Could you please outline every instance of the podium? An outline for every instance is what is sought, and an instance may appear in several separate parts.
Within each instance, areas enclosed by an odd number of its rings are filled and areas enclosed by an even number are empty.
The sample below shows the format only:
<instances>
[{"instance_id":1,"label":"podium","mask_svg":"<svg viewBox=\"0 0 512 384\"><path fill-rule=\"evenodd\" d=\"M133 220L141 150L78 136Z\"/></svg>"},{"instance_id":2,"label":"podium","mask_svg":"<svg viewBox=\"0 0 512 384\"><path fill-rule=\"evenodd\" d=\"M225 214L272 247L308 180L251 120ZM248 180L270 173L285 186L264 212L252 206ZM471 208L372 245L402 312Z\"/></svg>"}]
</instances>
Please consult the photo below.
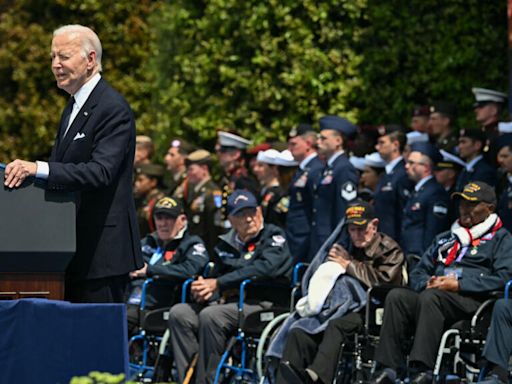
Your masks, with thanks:
<instances>
[{"instance_id":1,"label":"podium","mask_svg":"<svg viewBox=\"0 0 512 384\"><path fill-rule=\"evenodd\" d=\"M18 189L9 189L3 186L4 174L4 166L0 163L0 179L2 183L0 187L0 300L12 300L26 298L44 298L56 300L64 300L64 273L76 250L76 244L75 217L76 213L74 197L74 193L50 191L45 190L45 182L34 178L27 179Z\"/></svg>"}]
</instances>

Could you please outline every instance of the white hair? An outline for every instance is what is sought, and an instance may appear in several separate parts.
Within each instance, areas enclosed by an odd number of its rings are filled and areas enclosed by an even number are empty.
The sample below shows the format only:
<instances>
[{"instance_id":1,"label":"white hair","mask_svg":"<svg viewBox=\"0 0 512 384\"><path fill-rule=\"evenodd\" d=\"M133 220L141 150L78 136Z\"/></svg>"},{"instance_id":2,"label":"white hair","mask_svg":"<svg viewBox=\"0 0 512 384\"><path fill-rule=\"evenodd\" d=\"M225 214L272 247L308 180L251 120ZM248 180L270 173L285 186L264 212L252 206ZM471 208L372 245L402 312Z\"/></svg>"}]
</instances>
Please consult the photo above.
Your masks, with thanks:
<instances>
[{"instance_id":1,"label":"white hair","mask_svg":"<svg viewBox=\"0 0 512 384\"><path fill-rule=\"evenodd\" d=\"M68 25L62 26L57 29L52 33L54 37L59 35L66 34L76 34L80 40L81 48L81 54L85 59L92 50L96 53L96 66L101 73L102 69L101 61L102 55L102 46L99 38L95 32L91 29L81 25L75 24L73 25Z\"/></svg>"}]
</instances>

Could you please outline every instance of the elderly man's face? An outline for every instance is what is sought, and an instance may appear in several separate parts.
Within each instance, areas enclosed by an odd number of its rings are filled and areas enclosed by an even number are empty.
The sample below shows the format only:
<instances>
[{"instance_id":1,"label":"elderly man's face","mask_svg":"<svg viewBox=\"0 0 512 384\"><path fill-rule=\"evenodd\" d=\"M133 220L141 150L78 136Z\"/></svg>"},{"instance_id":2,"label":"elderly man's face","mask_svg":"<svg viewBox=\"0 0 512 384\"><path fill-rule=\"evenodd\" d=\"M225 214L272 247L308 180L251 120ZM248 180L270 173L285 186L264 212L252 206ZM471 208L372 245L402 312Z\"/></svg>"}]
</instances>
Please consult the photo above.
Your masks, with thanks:
<instances>
[{"instance_id":1,"label":"elderly man's face","mask_svg":"<svg viewBox=\"0 0 512 384\"><path fill-rule=\"evenodd\" d=\"M154 215L155 225L157 233L159 239L164 241L171 240L176 236L183 227L186 220L186 216L182 214L177 217L174 217L168 214L164 213L159 213Z\"/></svg>"},{"instance_id":2,"label":"elderly man's face","mask_svg":"<svg viewBox=\"0 0 512 384\"><path fill-rule=\"evenodd\" d=\"M228 218L232 226L237 233L241 240L245 242L255 237L259 232L261 228L263 222L263 218L261 208L257 207L258 208L247 208L240 211L235 215L230 215Z\"/></svg>"},{"instance_id":3,"label":"elderly man's face","mask_svg":"<svg viewBox=\"0 0 512 384\"><path fill-rule=\"evenodd\" d=\"M358 225L352 224L348 224L348 231L353 245L358 248L364 248L370 244L375 235L377 231L378 223L378 219L373 219L365 226Z\"/></svg>"},{"instance_id":4,"label":"elderly man's face","mask_svg":"<svg viewBox=\"0 0 512 384\"><path fill-rule=\"evenodd\" d=\"M472 202L461 198L459 207L460 225L467 228L470 228L482 222L488 218L490 214L494 212L494 205L483 202Z\"/></svg>"},{"instance_id":5,"label":"elderly man's face","mask_svg":"<svg viewBox=\"0 0 512 384\"><path fill-rule=\"evenodd\" d=\"M96 54L93 50L85 58L81 48L80 34L76 33L64 33L53 38L51 47L52 71L56 79L58 87L64 90L71 95L75 94L89 78L96 64Z\"/></svg>"}]
</instances>

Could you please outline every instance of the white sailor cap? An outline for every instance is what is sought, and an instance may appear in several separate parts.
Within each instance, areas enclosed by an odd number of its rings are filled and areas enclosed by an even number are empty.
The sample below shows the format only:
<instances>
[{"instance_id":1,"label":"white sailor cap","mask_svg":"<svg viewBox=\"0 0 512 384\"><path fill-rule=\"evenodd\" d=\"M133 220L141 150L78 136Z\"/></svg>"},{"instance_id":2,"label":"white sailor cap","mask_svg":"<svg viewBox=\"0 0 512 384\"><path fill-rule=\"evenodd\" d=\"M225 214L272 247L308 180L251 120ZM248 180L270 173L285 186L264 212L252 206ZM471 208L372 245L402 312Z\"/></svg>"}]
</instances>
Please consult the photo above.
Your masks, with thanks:
<instances>
[{"instance_id":1,"label":"white sailor cap","mask_svg":"<svg viewBox=\"0 0 512 384\"><path fill-rule=\"evenodd\" d=\"M498 125L498 131L501 133L512 133L512 122L499 122Z\"/></svg>"},{"instance_id":2,"label":"white sailor cap","mask_svg":"<svg viewBox=\"0 0 512 384\"><path fill-rule=\"evenodd\" d=\"M349 159L350 163L357 169L361 171L363 171L365 167L365 158L363 157L351 156Z\"/></svg>"},{"instance_id":3,"label":"white sailor cap","mask_svg":"<svg viewBox=\"0 0 512 384\"><path fill-rule=\"evenodd\" d=\"M427 142L429 141L429 137L427 133L415 131L411 131L406 134L407 140L407 144L410 145L420 142Z\"/></svg>"},{"instance_id":4,"label":"white sailor cap","mask_svg":"<svg viewBox=\"0 0 512 384\"><path fill-rule=\"evenodd\" d=\"M232 148L242 149L246 149L249 145L253 142L242 137L232 133L223 131L218 131L218 140L221 147Z\"/></svg>"},{"instance_id":5,"label":"white sailor cap","mask_svg":"<svg viewBox=\"0 0 512 384\"><path fill-rule=\"evenodd\" d=\"M298 163L294 158L291 152L287 149L280 152L279 153L276 159L276 165L287 167L293 167L298 165Z\"/></svg>"},{"instance_id":6,"label":"white sailor cap","mask_svg":"<svg viewBox=\"0 0 512 384\"><path fill-rule=\"evenodd\" d=\"M276 160L279 155L279 151L275 149L272 148L267 150L258 152L256 159L259 162L275 165L277 160Z\"/></svg>"},{"instance_id":7,"label":"white sailor cap","mask_svg":"<svg viewBox=\"0 0 512 384\"><path fill-rule=\"evenodd\" d=\"M368 166L375 168L384 168L386 164L379 153L377 152L373 152L373 153L365 155L365 165Z\"/></svg>"},{"instance_id":8,"label":"white sailor cap","mask_svg":"<svg viewBox=\"0 0 512 384\"><path fill-rule=\"evenodd\" d=\"M437 170L447 169L451 169L456 168L453 166L459 166L463 169L466 165L466 163L460 158L453 154L442 149L439 151L442 156L442 160L438 162L434 165Z\"/></svg>"},{"instance_id":9,"label":"white sailor cap","mask_svg":"<svg viewBox=\"0 0 512 384\"><path fill-rule=\"evenodd\" d=\"M493 90L489 89L481 88L472 88L472 91L475 97L475 101L474 106L475 108L481 106L485 105L487 103L491 102L500 104L504 103L507 97L507 94Z\"/></svg>"}]
</instances>

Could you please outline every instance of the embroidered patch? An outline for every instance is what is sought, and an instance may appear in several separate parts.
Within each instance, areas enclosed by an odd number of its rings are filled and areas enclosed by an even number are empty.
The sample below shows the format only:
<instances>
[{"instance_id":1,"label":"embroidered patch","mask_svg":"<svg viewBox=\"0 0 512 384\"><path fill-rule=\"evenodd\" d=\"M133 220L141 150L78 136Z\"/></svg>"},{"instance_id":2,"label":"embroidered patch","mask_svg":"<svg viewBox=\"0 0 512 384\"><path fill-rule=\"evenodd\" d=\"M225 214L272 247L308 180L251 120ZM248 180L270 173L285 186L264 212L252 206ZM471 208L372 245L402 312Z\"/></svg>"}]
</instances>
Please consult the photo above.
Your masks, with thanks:
<instances>
[{"instance_id":1,"label":"embroidered patch","mask_svg":"<svg viewBox=\"0 0 512 384\"><path fill-rule=\"evenodd\" d=\"M341 197L349 202L357 197L357 190L355 184L349 181L344 184L343 185L341 189Z\"/></svg>"},{"instance_id":2,"label":"embroidered patch","mask_svg":"<svg viewBox=\"0 0 512 384\"><path fill-rule=\"evenodd\" d=\"M283 245L286 241L286 239L281 235L275 235L271 237L273 241L271 245L274 246L283 246Z\"/></svg>"}]
</instances>

